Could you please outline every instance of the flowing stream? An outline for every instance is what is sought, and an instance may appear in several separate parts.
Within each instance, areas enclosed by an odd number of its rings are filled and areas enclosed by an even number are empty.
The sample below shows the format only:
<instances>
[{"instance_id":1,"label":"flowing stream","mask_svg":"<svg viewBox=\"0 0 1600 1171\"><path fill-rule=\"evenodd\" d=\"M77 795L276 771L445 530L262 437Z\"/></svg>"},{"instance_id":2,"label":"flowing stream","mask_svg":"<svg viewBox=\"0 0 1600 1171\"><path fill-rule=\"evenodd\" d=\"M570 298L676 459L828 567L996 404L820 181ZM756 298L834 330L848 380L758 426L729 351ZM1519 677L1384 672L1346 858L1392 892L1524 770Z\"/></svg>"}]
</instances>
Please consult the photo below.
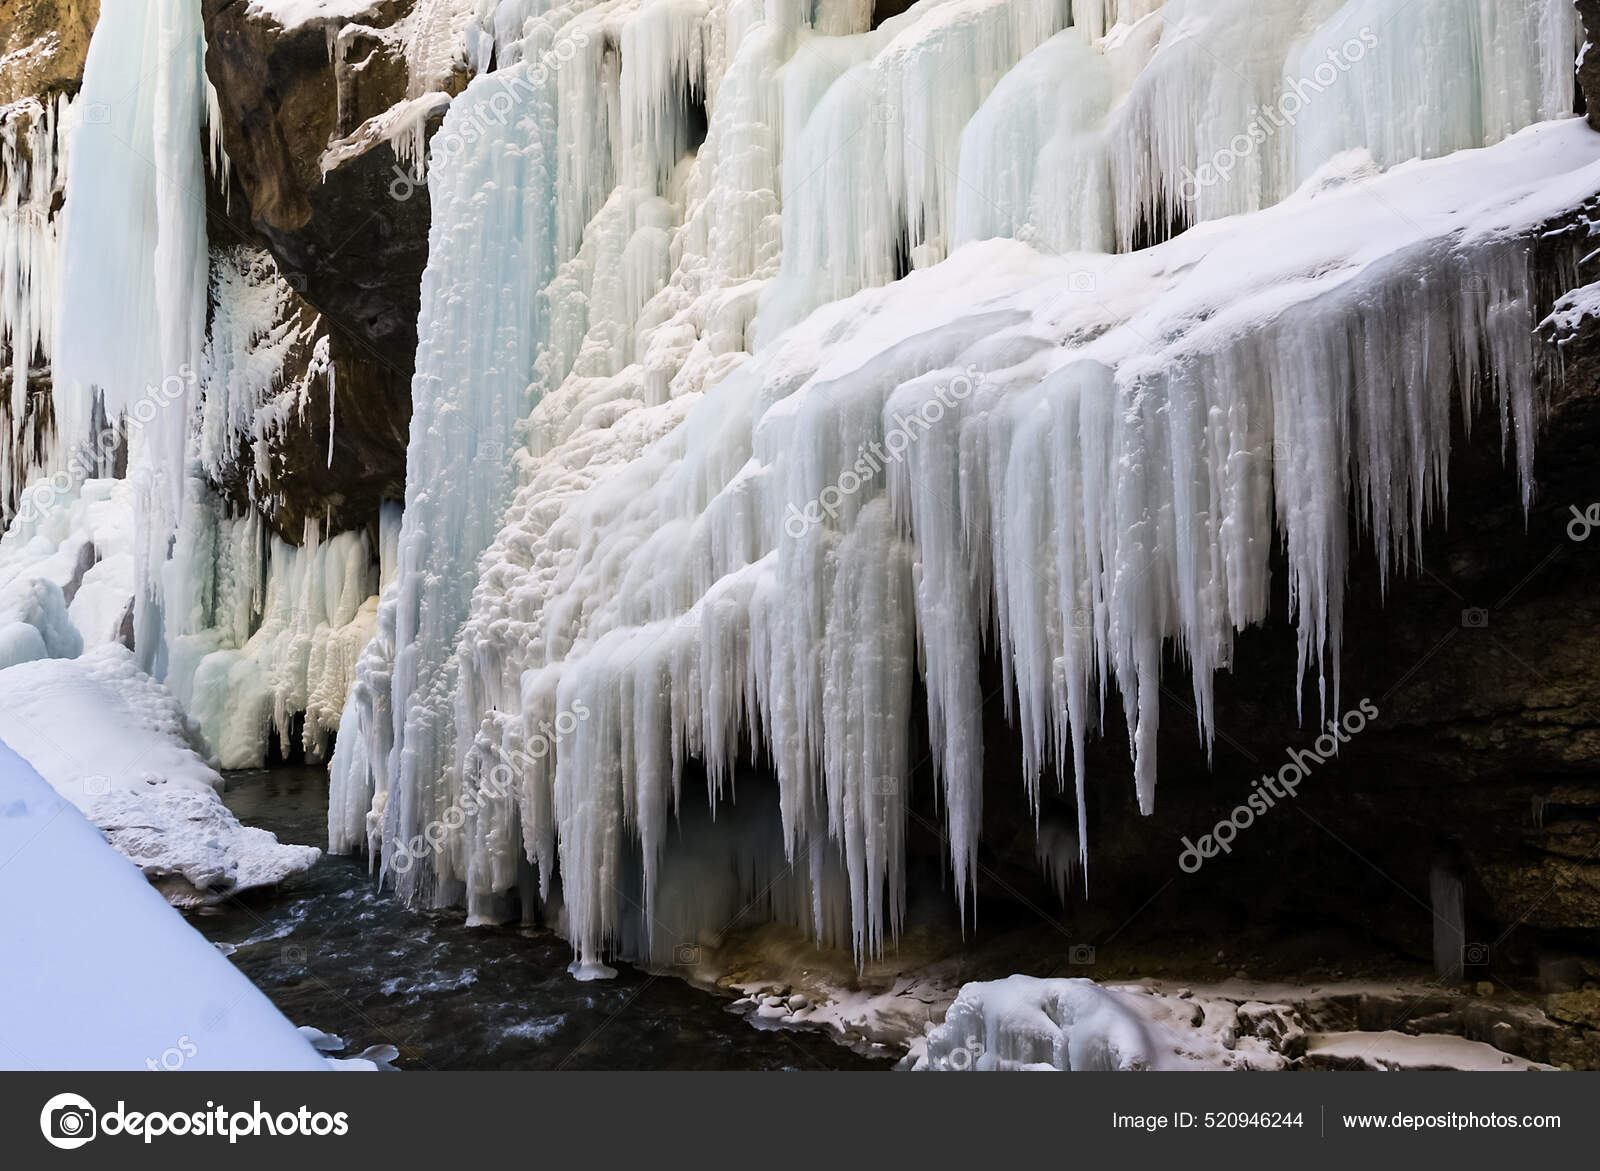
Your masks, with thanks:
<instances>
[{"instance_id":1,"label":"flowing stream","mask_svg":"<svg viewBox=\"0 0 1600 1171\"><path fill-rule=\"evenodd\" d=\"M191 919L297 1025L311 1025L344 1038L346 1057L374 1045L394 1045L399 1069L871 1069L888 1067L836 1045L819 1034L756 1029L728 1008L731 1000L679 980L620 964L616 980L580 984L565 972L573 953L568 943L548 930L467 926L462 912L413 910L376 885L363 859L326 855L300 883L243 897ZM229 773L226 802L243 822L269 829L288 843L325 843L328 776L323 768L284 768Z\"/></svg>"}]
</instances>

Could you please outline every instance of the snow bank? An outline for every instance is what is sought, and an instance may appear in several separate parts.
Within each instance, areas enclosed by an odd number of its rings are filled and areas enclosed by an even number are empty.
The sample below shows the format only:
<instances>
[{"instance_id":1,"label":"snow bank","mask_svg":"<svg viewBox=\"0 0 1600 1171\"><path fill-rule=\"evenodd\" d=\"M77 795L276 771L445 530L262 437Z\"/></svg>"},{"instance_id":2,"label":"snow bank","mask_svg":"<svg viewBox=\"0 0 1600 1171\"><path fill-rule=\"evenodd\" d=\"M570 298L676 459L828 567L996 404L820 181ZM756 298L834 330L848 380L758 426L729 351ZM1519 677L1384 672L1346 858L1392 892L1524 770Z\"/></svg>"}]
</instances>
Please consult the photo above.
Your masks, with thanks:
<instances>
[{"instance_id":1,"label":"snow bank","mask_svg":"<svg viewBox=\"0 0 1600 1171\"><path fill-rule=\"evenodd\" d=\"M0 1002L7 1006L0 1065L9 1069L57 1070L183 1068L193 1070L326 1068L326 1062L237 969L162 900L127 862L112 851L90 823L5 744L0 744L0 859L4 859L7 896L0 899L0 932L12 961L0 966ZM9 688L0 710L0 735L12 736ZM76 740L94 721L70 729ZM15 671L0 673L6 689Z\"/></svg>"},{"instance_id":2,"label":"snow bank","mask_svg":"<svg viewBox=\"0 0 1600 1171\"><path fill-rule=\"evenodd\" d=\"M1410 1035L1391 1030L1378 1032L1353 1032L1313 1034L1309 1037L1308 1055L1319 1062L1338 1068L1397 1071L1404 1070L1455 1070L1481 1072L1519 1072L1531 1070L1552 1070L1556 1068L1506 1053L1486 1043L1452 1035Z\"/></svg>"},{"instance_id":3,"label":"snow bank","mask_svg":"<svg viewBox=\"0 0 1600 1171\"><path fill-rule=\"evenodd\" d=\"M104 832L112 844L140 868L172 904L184 906L215 902L250 888L273 884L310 867L321 853L315 847L280 844L268 831L242 826L216 795L222 780L206 758L205 744L170 692L138 670L126 648L111 643L73 660L45 659L0 670L0 737Z\"/></svg>"}]
</instances>

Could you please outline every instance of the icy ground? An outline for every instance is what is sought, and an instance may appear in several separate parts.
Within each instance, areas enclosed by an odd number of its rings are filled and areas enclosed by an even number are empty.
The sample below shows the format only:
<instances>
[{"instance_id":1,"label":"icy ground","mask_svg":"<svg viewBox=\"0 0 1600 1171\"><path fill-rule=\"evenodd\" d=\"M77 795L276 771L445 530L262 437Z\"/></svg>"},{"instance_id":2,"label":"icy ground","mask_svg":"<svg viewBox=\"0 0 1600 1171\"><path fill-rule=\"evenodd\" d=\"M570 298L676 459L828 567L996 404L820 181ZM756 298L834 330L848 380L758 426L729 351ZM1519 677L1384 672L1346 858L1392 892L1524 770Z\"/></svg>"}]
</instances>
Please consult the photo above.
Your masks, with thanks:
<instances>
[{"instance_id":1,"label":"icy ground","mask_svg":"<svg viewBox=\"0 0 1600 1171\"><path fill-rule=\"evenodd\" d=\"M320 1069L327 1064L271 1003L148 885L135 868L109 848L94 827L19 756L0 743L0 880L15 891L25 884L31 895L0 899L0 934L10 955L26 959L0 965L0 998L6 1024L0 1039L0 1067L30 1069ZM89 724L70 728L78 740Z\"/></svg>"},{"instance_id":2,"label":"icy ground","mask_svg":"<svg viewBox=\"0 0 1600 1171\"><path fill-rule=\"evenodd\" d=\"M1488 1044L1450 1035L1411 1035L1392 1030L1308 1034L1295 1007L1253 999L1241 1001L1185 988L1174 992L1143 984L1102 986L1088 979L1041 979L1018 975L1000 980L970 983L960 990L941 1024L928 1033L913 1064L916 1070L956 1071L1025 1070L1095 1071L1272 1070L1303 1063L1315 1067L1513 1071L1552 1068L1504 1053Z\"/></svg>"},{"instance_id":3,"label":"icy ground","mask_svg":"<svg viewBox=\"0 0 1600 1171\"><path fill-rule=\"evenodd\" d=\"M135 863L170 902L182 906L216 902L250 888L274 884L309 868L321 854L316 847L282 844L268 831L242 826L217 795L222 782L196 729L168 690L136 668L130 653L119 644L106 644L75 659L43 659L0 669L0 738L100 829L115 848Z\"/></svg>"},{"instance_id":4,"label":"icy ground","mask_svg":"<svg viewBox=\"0 0 1600 1171\"><path fill-rule=\"evenodd\" d=\"M1097 982L1086 978L1040 978L1024 975L962 983L957 965L934 963L871 989L812 968L792 982L765 980L736 985L746 993L739 1004L760 1027L819 1030L864 1053L904 1053L898 1068L942 1072L1026 1070L1099 1071L1269 1071L1291 1069L1384 1070L1415 1069L1517 1071L1554 1068L1420 1020L1412 1032L1401 1032L1410 1009L1454 995L1434 985L1350 980L1311 985L1241 980L1183 985L1158 980ZM1359 1028L1351 1016L1362 1013L1378 1017L1377 1027Z\"/></svg>"}]
</instances>

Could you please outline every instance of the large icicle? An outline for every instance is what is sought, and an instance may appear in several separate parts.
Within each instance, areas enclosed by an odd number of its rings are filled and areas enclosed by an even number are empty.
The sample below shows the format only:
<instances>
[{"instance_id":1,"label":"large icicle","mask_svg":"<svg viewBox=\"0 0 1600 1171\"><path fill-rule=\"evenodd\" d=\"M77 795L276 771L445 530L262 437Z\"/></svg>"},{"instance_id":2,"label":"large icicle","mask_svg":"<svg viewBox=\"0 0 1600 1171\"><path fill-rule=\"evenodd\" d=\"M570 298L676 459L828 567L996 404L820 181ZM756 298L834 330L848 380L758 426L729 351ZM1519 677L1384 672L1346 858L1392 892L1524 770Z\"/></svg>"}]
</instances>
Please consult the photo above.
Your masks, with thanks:
<instances>
[{"instance_id":1,"label":"large icicle","mask_svg":"<svg viewBox=\"0 0 1600 1171\"><path fill-rule=\"evenodd\" d=\"M555 167L556 118L550 75L525 62L480 77L453 103L437 136L428 178L432 210L428 267L424 271L403 522L396 575L376 621L394 657L366 655L343 723L333 779L335 808L345 801L347 788L369 789L369 768L389 794L384 840L404 843L423 831L445 808L445 777L453 762L454 643L468 606L477 554L489 544L512 487L505 456L516 444L513 428L537 394L534 358L546 334L546 309L538 294L554 272L556 240L552 184ZM433 875L429 870L408 867L400 875L404 890ZM345 751L345 740L360 737L362 744ZM455 145L442 158L440 144Z\"/></svg>"},{"instance_id":2,"label":"large icicle","mask_svg":"<svg viewBox=\"0 0 1600 1171\"><path fill-rule=\"evenodd\" d=\"M197 400L195 378L205 332L207 273L205 145L200 132L208 94L204 72L204 38L198 0L104 0L88 52L69 169L62 243L60 321L52 391L59 441L65 450L92 440L91 429L99 403L110 420L128 419L131 471L139 490L135 568L138 589L135 634L140 665L161 675L165 657L162 623L162 566L183 516L190 415Z\"/></svg>"}]
</instances>

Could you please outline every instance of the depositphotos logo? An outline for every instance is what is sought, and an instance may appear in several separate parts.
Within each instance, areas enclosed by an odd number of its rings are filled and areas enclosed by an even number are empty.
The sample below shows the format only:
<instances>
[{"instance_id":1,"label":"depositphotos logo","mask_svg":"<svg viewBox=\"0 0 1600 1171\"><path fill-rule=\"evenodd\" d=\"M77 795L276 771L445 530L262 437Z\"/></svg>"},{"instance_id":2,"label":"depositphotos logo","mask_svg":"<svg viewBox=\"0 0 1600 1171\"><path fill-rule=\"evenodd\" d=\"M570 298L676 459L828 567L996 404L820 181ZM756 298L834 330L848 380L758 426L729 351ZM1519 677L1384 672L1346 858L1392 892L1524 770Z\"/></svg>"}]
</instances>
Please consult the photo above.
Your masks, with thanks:
<instances>
[{"instance_id":1,"label":"depositphotos logo","mask_svg":"<svg viewBox=\"0 0 1600 1171\"><path fill-rule=\"evenodd\" d=\"M96 1137L97 1121L96 1111L87 1100L76 1094L62 1093L50 1098L41 1111L40 1124L44 1137L55 1147L69 1150L81 1147Z\"/></svg>"},{"instance_id":2,"label":"depositphotos logo","mask_svg":"<svg viewBox=\"0 0 1600 1171\"><path fill-rule=\"evenodd\" d=\"M45 1139L55 1147L68 1150L79 1148L97 1137L126 1136L139 1137L147 1144L161 1136L226 1137L231 1145L241 1138L268 1136L343 1136L349 1133L348 1113L313 1112L307 1107L275 1114L264 1109L259 1100L252 1102L252 1110L231 1111L208 1100L205 1110L165 1112L128 1111L123 1101L118 1099L115 1109L100 1117L93 1105L80 1095L64 1092L49 1099L41 1111L40 1126Z\"/></svg>"}]
</instances>

